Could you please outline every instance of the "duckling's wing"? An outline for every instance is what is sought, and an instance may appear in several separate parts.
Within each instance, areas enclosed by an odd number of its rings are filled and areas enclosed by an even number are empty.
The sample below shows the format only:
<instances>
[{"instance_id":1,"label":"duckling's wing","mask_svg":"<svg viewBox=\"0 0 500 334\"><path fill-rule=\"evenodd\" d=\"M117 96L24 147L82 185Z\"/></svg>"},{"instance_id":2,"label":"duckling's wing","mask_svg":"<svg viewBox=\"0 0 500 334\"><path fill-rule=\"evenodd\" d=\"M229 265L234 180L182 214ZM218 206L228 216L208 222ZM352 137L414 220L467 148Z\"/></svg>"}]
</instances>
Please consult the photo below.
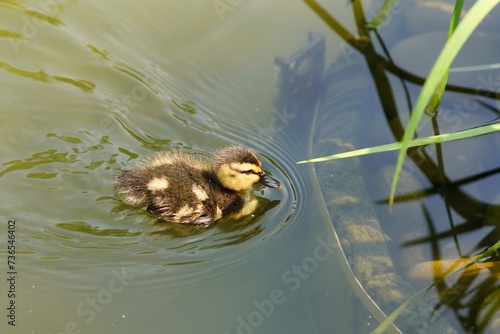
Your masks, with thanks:
<instances>
[{"instance_id":1,"label":"duckling's wing","mask_svg":"<svg viewBox=\"0 0 500 334\"><path fill-rule=\"evenodd\" d=\"M197 210L193 210L189 212L183 211L185 212L173 211L171 207L172 206L159 204L155 203L148 206L146 210L151 214L158 216L159 220L167 222L187 223L198 224L210 224L212 220L208 213L201 211Z\"/></svg>"},{"instance_id":2,"label":"duckling's wing","mask_svg":"<svg viewBox=\"0 0 500 334\"><path fill-rule=\"evenodd\" d=\"M172 221L175 216L173 212L171 210L169 206L165 205L152 204L148 206L147 207L146 209L150 214L155 215L161 217L161 220L168 221Z\"/></svg>"}]
</instances>

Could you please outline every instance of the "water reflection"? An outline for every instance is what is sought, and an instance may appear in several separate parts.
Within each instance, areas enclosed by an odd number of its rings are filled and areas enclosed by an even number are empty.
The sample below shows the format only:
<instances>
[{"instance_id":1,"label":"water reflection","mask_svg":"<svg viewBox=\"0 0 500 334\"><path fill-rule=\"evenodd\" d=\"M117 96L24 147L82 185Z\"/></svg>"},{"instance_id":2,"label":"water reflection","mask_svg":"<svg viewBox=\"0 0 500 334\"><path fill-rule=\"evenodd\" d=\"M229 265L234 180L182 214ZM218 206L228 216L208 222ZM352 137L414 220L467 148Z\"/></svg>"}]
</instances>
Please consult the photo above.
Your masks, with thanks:
<instances>
[{"instance_id":1,"label":"water reflection","mask_svg":"<svg viewBox=\"0 0 500 334\"><path fill-rule=\"evenodd\" d=\"M83 92L90 93L93 91L96 86L96 84L88 80L71 78L55 75L48 74L46 71L42 70L34 72L21 69L13 66L5 62L0 62L0 67L14 74L24 77L43 82L61 82L69 84L74 86L82 90Z\"/></svg>"},{"instance_id":2,"label":"water reflection","mask_svg":"<svg viewBox=\"0 0 500 334\"><path fill-rule=\"evenodd\" d=\"M185 252L204 257L203 250L218 249L245 243L245 247L251 247L278 232L284 227L289 217L284 221L272 221L266 220L264 225L262 219L270 213L274 216L283 216L279 211L281 200L277 199L273 200L263 197L271 193L265 191L264 187L257 187L255 192L259 191L264 196L254 196L258 201L256 210L250 215L236 219L224 218L215 222L208 226L165 222L158 222L156 217L150 216L145 210L122 203L119 199L114 197L100 198L100 200L110 200L116 204L110 211L126 216L139 215L150 218L145 221L143 228L145 233L160 242L165 242L166 248L181 253ZM227 256L231 254L223 250L216 258ZM277 208L279 212L271 212ZM153 220L153 224L146 222ZM288 214L293 215L293 211Z\"/></svg>"},{"instance_id":3,"label":"water reflection","mask_svg":"<svg viewBox=\"0 0 500 334\"><path fill-rule=\"evenodd\" d=\"M83 221L74 222L60 223L55 224L56 227L69 231L73 231L75 232L98 236L126 237L132 237L137 236L143 234L140 232L130 232L129 229L115 229L117 228L109 229L102 229L98 226L93 226Z\"/></svg>"},{"instance_id":4,"label":"water reflection","mask_svg":"<svg viewBox=\"0 0 500 334\"><path fill-rule=\"evenodd\" d=\"M183 253L187 248L191 252L198 250L221 248L227 246L240 244L250 240L258 236L252 243L262 240L265 236L259 236L264 230L271 228L271 226L263 226L261 221L267 212L280 204L279 200L271 200L257 195L258 207L251 215L236 219L222 219L213 223L207 227L202 225L173 223L167 222L158 222L153 216L145 222L144 230L146 234L161 242L165 242L167 249L172 249ZM119 203L112 208L112 212L125 214L128 210L136 213L134 214L149 215L144 210L124 204L116 198L111 197L107 198ZM105 235L109 230L105 230L101 235ZM153 224L146 223L152 219ZM202 236L202 238L194 237L196 236ZM173 239L179 239L177 242ZM129 234L132 236L136 234Z\"/></svg>"},{"instance_id":5,"label":"water reflection","mask_svg":"<svg viewBox=\"0 0 500 334\"><path fill-rule=\"evenodd\" d=\"M140 232L137 225L132 229L91 222L90 220L55 222L54 226L68 233L46 232L60 239L74 240L70 243L62 241L65 246L81 248L81 243L89 242L89 247L108 248L110 241L109 237L137 237L143 234L160 242L165 242L167 249L182 253L187 252L196 253L204 250L217 249L247 243L247 247L254 245L278 232L284 227L295 209L296 191L290 175L285 174L286 167L279 166L276 161L268 159L271 168L265 172L287 182L279 194L267 191L264 186L256 186L254 192L259 194L257 210L253 214L236 220L232 219L221 220L207 228L173 223L158 223L141 208L132 207L119 200L108 182L107 194L101 194L92 189L92 185L86 179L83 186L79 191L86 193L96 194L94 201L108 210L119 219L125 221L130 218L140 223ZM105 173L111 178L119 169L129 167L140 155L125 148L116 146L108 136L103 136L93 143L88 143L88 136L67 136L49 132L45 138L55 139L61 143L66 152L51 149L43 152L33 153L31 157L10 161L2 164L7 167L0 172L0 176L25 170L26 178L49 182L67 173L86 178L90 175ZM162 150L170 145L171 140L156 138L147 134L142 137L124 126L130 136L144 147L152 151ZM94 239L85 241L85 235L103 237L101 241ZM168 148L187 150L188 146L178 143L178 145ZM266 215L270 217L283 217L278 219L262 221ZM52 183L46 186L56 189ZM289 203L290 194L292 199Z\"/></svg>"},{"instance_id":6,"label":"water reflection","mask_svg":"<svg viewBox=\"0 0 500 334\"><path fill-rule=\"evenodd\" d=\"M404 276L417 287L416 276L421 280L426 273L427 284L438 281L446 271L462 263L461 258L469 257L498 241L500 225L487 219L486 210L498 211L498 190L493 186L499 175L496 139L491 135L459 142L411 149L403 171L412 182L400 181L398 199L392 212L388 212L387 202L388 186L393 177L392 172L383 172L391 156L387 154L354 160L363 165L367 184L375 201L380 227L364 242L349 236L351 230L336 221L344 216L337 214L343 207L330 208L339 237L349 239L352 247L346 249L347 256L355 257L353 245L370 247L374 235L382 231L390 237L391 257L384 257L400 268L399 274ZM357 148L367 147L399 140L403 135L408 112L416 98L428 72L446 37L447 21L434 19L446 15L441 11L444 7L415 2L408 8L395 7L384 27L370 32L366 27L366 10L361 2L353 3L352 10L358 36L344 27L336 16L315 1L305 0L311 9L343 39L344 54L333 64L324 81L324 91L315 144L326 144L322 156L345 150L345 146L352 145ZM460 53L454 65L460 67L460 72L451 76L438 113L419 128L417 136L425 136L456 131L498 121L498 96L482 72L473 72L480 63L497 64L498 37L488 26L480 25L476 34ZM421 312L425 329L436 320L435 314L450 312L454 315L442 318L460 332L477 331L494 331L498 326L498 303L491 302L498 285L496 260L492 258L491 263L477 270L466 271L440 284L425 296L434 312ZM340 169L350 162L331 162L330 170L320 182L327 184L327 175L334 173L344 173ZM496 77L498 71L490 67L489 78ZM321 171L329 168L326 163L317 167ZM356 261L351 260L352 270L357 271ZM476 56L478 49L485 51ZM380 297L380 291L372 296ZM349 125L350 132L343 129ZM327 192L335 193L325 186ZM384 271L382 266L375 269Z\"/></svg>"},{"instance_id":7,"label":"water reflection","mask_svg":"<svg viewBox=\"0 0 500 334\"><path fill-rule=\"evenodd\" d=\"M159 328L185 333L232 331L237 319L256 298L267 298L271 289L283 287L280 274L311 253L309 247L323 228L314 208L307 205L313 196L303 169L294 166L298 152L304 152L308 129L304 124L291 134L287 132L288 122L300 120L300 116L287 113L273 114L272 58L282 50L295 47L297 36L263 39L259 25L248 29L247 20L219 20L210 3L186 5L185 1L133 3L109 2L76 2L45 8L46 2L5 1L0 4L2 56L0 110L3 116L2 133L6 141L1 149L0 182L6 191L1 204L6 216L18 219L23 282L20 298L20 332L65 332L65 324L74 322L85 332L134 333L138 331L157 332ZM203 155L231 142L249 146L264 158L265 170L284 183L279 193L255 188L260 207L253 215L236 220L223 220L207 228L160 223L139 208L132 208L120 203L112 188L113 175L151 153L168 149L177 149ZM321 323L320 327L326 328L339 317L331 317L329 306L335 305L332 279L335 269L331 261L325 261L307 283L301 284L301 293L289 292L289 298L266 323L272 332L293 331ZM262 27L274 33L309 24L308 20L296 20L302 10L299 6L290 17L281 15L284 1L277 12L255 10L254 4L242 5L232 14L265 23ZM90 298L105 298L115 269L134 277L123 291L100 304L103 308L90 323L76 310ZM28 32L25 23L37 19L39 13L48 16L35 22L46 24ZM308 311L308 321L288 316ZM262 0L259 5L271 10L275 8ZM210 12L199 10L198 6L206 6Z\"/></svg>"}]
</instances>

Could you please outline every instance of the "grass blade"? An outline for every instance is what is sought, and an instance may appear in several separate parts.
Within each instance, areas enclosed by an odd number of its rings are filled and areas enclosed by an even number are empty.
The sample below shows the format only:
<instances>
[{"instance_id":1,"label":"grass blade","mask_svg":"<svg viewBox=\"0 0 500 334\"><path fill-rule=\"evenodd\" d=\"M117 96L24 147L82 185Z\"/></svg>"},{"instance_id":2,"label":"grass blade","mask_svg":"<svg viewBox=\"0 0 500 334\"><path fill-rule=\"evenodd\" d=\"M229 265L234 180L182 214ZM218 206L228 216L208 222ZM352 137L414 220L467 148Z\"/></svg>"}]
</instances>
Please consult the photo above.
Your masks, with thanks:
<instances>
[{"instance_id":1,"label":"grass blade","mask_svg":"<svg viewBox=\"0 0 500 334\"><path fill-rule=\"evenodd\" d=\"M500 131L500 123L496 123L448 134L444 134L410 140L408 143L408 148L413 147L427 145L475 137L498 131ZM341 153L297 162L297 164L320 162L331 160L360 156L370 154L391 151L401 149L402 145L401 142L388 144Z\"/></svg>"},{"instance_id":2,"label":"grass blade","mask_svg":"<svg viewBox=\"0 0 500 334\"><path fill-rule=\"evenodd\" d=\"M395 174L391 188L390 201L391 206L394 200L394 196L398 180L398 176L401 171L411 138L414 134L416 128L435 89L461 48L474 30L484 18L500 1L500 0L478 0L471 8L444 47L437 59L423 87L419 97L412 111L411 117L406 131L401 142L402 146L396 163Z\"/></svg>"},{"instance_id":3,"label":"grass blade","mask_svg":"<svg viewBox=\"0 0 500 334\"><path fill-rule=\"evenodd\" d=\"M427 113L430 115L436 115L438 111L438 108L446 87L449 71L449 66L446 70L444 75L441 81L436 88L435 91L427 108ZM463 0L457 0L455 5L450 24L448 34L448 41L456 29L459 22L463 6Z\"/></svg>"}]
</instances>

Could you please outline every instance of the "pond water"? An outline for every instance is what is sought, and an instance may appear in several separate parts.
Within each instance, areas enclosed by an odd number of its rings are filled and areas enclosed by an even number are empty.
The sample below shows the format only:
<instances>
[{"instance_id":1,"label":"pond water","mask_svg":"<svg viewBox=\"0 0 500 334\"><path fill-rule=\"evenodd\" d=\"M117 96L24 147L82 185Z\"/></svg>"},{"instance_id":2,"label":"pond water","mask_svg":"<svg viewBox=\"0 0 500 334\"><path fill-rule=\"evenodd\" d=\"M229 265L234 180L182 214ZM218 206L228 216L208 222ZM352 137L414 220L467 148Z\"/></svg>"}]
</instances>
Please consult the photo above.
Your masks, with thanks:
<instances>
[{"instance_id":1,"label":"pond water","mask_svg":"<svg viewBox=\"0 0 500 334\"><path fill-rule=\"evenodd\" d=\"M309 30L325 33L330 29L301 1L145 1L0 1L1 86L0 107L2 137L0 178L2 217L1 259L2 277L7 276L7 221L15 222L16 261L12 271L17 271L15 328L6 321L7 292L3 287L0 302L2 311L1 333L245 333L258 332L323 333L334 327L345 332L369 331L372 318L359 305L338 266L331 236L331 226L318 211L308 167L297 167L294 162L306 156L309 128L294 132L287 127L287 119L273 113L275 90L273 63L276 56L292 54L304 44ZM282 190L258 189L260 208L252 217L215 224L206 229L158 223L141 209L123 205L112 189L113 175L154 151L174 148L205 155L228 143L240 143L250 147L262 156L265 169L284 184ZM339 50L327 49L327 58L331 61Z\"/></svg>"},{"instance_id":2,"label":"pond water","mask_svg":"<svg viewBox=\"0 0 500 334\"><path fill-rule=\"evenodd\" d=\"M407 180L398 191L405 196L392 215L387 212L387 183L396 155L387 153L358 160L363 170L348 171L346 179L333 175L329 181L318 180L311 165L296 165L297 161L312 157L315 145L312 130L314 104L303 108L279 104L275 57L288 57L306 45L309 31L325 37L324 63L364 64L347 70L347 78L369 79L369 91L337 81L339 94L354 92L366 107L355 122L363 124L362 128L343 127L347 138L355 137L359 148L398 140L427 70L442 44L443 18L440 4L435 22L425 6L398 7L380 31L386 45L374 43L376 52L390 50L394 58L386 63L366 56L366 40L347 37L341 26L358 38L351 2L263 0L130 1L0 0L0 125L4 144L0 148L0 201L2 225L0 232L0 271L17 295L9 298L9 287L0 289L1 333L313 333L368 333L376 327L373 309L355 288L359 283L346 263L333 228L343 237L327 209L338 202L324 198L319 188L349 186L349 173L364 174L380 224L392 239L388 244L400 274L414 284L415 291L435 281L431 268L422 276L419 265L471 256L498 240L496 172L497 166L498 136L469 141L466 147L451 142L443 152L427 147L410 156L405 166ZM260 205L253 215L236 220L223 220L206 228L159 223L142 209L123 204L112 189L113 176L151 153L173 148L208 157L216 148L235 142L254 149L262 158L265 170L284 184L281 189L255 188ZM496 120L496 71L467 77L469 52L449 80L474 97L467 99L459 87L447 96L436 124L418 129L421 136L478 126ZM499 279L482 273L478 284L458 279L458 293L451 281L447 299L437 300L443 289L430 292L426 300L459 332L494 332L499 325L497 308L488 306L495 298ZM475 288L489 292L473 295L486 306L477 313L486 314L479 330L471 315L476 309L465 300ZM491 45L490 55L497 54L491 27L486 24L486 41L469 48ZM427 161L445 161L446 173L438 173ZM15 302L15 326L9 323L9 304ZM8 245L16 247L15 262L8 262ZM370 18L376 6L369 1L363 3ZM419 25L413 14L430 19ZM318 87L304 83L314 94L320 93ZM419 254L418 260L407 260L409 254ZM397 73L394 65L411 73ZM390 71L385 78L376 69ZM417 322L429 321L426 313Z\"/></svg>"}]
</instances>

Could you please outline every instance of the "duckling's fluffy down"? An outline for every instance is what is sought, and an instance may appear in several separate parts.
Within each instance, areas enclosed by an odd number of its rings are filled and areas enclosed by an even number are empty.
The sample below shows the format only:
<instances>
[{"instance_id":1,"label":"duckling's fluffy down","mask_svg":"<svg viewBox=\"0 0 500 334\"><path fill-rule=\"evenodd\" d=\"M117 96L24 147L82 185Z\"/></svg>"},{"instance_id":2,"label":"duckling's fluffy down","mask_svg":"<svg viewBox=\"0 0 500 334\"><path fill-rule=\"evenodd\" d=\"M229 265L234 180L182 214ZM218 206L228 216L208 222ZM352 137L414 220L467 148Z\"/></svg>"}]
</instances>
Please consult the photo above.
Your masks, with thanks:
<instances>
[{"instance_id":1,"label":"duckling's fluffy down","mask_svg":"<svg viewBox=\"0 0 500 334\"><path fill-rule=\"evenodd\" d=\"M115 177L115 187L121 193L125 194L125 202L136 205L147 205L147 210L151 213L159 216L159 220L187 223L207 224L222 217L242 210L246 200L234 192L222 187L218 180L212 167L206 160L181 153L168 152L154 155L140 162L131 170L124 171Z\"/></svg>"}]
</instances>

